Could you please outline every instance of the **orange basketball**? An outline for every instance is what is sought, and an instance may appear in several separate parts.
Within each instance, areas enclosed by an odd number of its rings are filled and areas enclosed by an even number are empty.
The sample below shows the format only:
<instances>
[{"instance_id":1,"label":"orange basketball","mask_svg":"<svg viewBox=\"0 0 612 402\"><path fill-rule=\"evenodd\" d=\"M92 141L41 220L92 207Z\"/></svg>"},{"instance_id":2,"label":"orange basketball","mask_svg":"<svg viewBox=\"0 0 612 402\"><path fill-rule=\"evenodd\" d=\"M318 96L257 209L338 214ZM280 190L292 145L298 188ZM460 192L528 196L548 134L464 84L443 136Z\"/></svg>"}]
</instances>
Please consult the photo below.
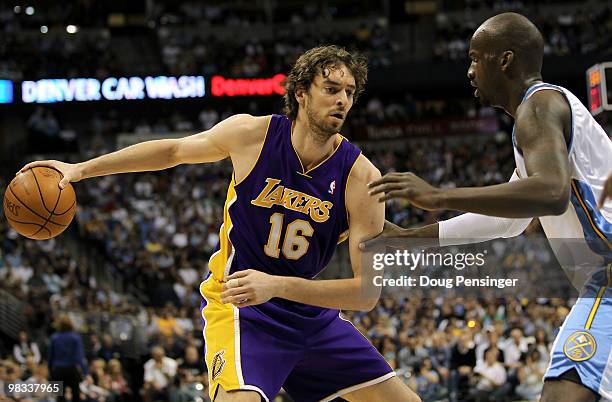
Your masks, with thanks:
<instances>
[{"instance_id":1,"label":"orange basketball","mask_svg":"<svg viewBox=\"0 0 612 402\"><path fill-rule=\"evenodd\" d=\"M52 168L44 167L35 167L19 174L12 180L5 192L3 204L4 213L9 223L17 232L26 237L37 240L44 240L57 236L66 229L74 217L76 210L76 196L73 188L70 183L63 189L58 188L62 176L60 172Z\"/></svg>"}]
</instances>

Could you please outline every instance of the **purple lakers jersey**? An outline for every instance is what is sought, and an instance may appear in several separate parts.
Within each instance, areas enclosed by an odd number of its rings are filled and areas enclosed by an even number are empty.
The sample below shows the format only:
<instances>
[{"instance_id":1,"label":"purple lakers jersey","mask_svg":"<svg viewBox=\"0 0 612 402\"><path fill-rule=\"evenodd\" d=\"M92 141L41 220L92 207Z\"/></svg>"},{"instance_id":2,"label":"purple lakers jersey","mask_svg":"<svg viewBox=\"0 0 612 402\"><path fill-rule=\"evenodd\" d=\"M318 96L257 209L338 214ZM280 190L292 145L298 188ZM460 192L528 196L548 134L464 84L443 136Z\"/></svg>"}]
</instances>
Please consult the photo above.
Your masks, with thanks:
<instances>
[{"instance_id":1,"label":"purple lakers jersey","mask_svg":"<svg viewBox=\"0 0 612 402\"><path fill-rule=\"evenodd\" d=\"M272 115L260 154L250 173L239 184L232 177L224 207L223 223L220 230L220 242L210 261L210 271L217 280L223 280L225 276L240 270L255 269L274 275L313 278L328 264L338 243L346 239L348 231L348 218L345 206L345 189L349 175L360 153L359 149L343 138L328 158L309 170L305 170L291 142L292 122L284 115Z\"/></svg>"}]
</instances>

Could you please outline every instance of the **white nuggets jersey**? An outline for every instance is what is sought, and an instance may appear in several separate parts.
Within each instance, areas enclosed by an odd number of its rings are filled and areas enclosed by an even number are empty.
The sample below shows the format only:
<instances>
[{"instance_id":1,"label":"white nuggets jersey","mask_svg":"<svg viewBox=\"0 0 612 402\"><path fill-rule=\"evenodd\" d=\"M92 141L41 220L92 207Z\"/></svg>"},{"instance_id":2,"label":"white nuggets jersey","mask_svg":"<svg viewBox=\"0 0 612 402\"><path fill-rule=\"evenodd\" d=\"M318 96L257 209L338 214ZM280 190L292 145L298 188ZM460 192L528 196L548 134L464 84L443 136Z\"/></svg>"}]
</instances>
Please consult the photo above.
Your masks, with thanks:
<instances>
[{"instance_id":1,"label":"white nuggets jersey","mask_svg":"<svg viewBox=\"0 0 612 402\"><path fill-rule=\"evenodd\" d=\"M536 92L543 90L556 90L565 95L571 109L571 137L568 149L571 179L571 201L565 213L559 216L547 216L539 218L544 231L559 262L567 272L575 285L582 284L590 276L586 271L575 277L579 272L575 269L578 265L601 266L612 261L612 207L609 202L602 210L597 209L597 203L606 179L612 172L612 141L577 97L565 88L547 83L538 83L529 88L524 95L523 102ZM516 163L520 177L528 177L521 149L517 145L513 131L513 140ZM567 239L565 246L555 239ZM583 250L579 248L580 242L584 245Z\"/></svg>"}]
</instances>

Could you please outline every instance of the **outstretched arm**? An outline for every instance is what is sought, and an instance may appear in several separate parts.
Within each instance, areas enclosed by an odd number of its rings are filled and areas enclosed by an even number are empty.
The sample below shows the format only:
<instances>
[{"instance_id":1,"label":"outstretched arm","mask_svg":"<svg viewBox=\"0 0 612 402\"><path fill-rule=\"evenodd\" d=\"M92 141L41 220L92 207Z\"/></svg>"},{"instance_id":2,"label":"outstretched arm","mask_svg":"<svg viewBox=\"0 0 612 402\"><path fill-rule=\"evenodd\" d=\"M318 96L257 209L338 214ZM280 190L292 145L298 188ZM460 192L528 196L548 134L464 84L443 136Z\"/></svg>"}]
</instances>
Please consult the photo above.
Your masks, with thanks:
<instances>
[{"instance_id":1,"label":"outstretched arm","mask_svg":"<svg viewBox=\"0 0 612 402\"><path fill-rule=\"evenodd\" d=\"M209 130L190 136L178 139L166 139L142 142L125 148L81 163L71 164L53 160L35 161L24 166L19 173L36 166L47 166L52 167L60 171L64 177L60 183L61 189L70 182L74 182L93 177L122 173L161 170L185 163L201 163L218 161L242 152L248 152L250 143L257 142L257 136L263 136L269 117L255 117L243 114L233 116L221 122Z\"/></svg>"},{"instance_id":2,"label":"outstretched arm","mask_svg":"<svg viewBox=\"0 0 612 402\"><path fill-rule=\"evenodd\" d=\"M367 183L380 177L380 172L364 157L360 155L348 181L346 195L346 205L349 215L349 251L354 277L349 279L325 280L312 280L294 277L276 276L253 270L239 271L229 276L221 296L222 303L232 303L239 307L263 303L274 297L278 297L306 304L329 308L352 310L371 310L377 303L381 289L361 283L367 281L372 268L362 264L362 252L359 248L360 242L381 232L384 224L384 204L376 203L374 198L367 194Z\"/></svg>"},{"instance_id":3,"label":"outstretched arm","mask_svg":"<svg viewBox=\"0 0 612 402\"><path fill-rule=\"evenodd\" d=\"M532 218L503 218L472 213L466 213L447 220L417 228L405 229L386 221L384 231L377 237L359 246L363 249L368 250L378 249L385 246L400 248L405 247L428 246L444 246L482 242L498 238L506 238L518 236L524 231L532 220ZM508 182L519 180L516 170Z\"/></svg>"},{"instance_id":4,"label":"outstretched arm","mask_svg":"<svg viewBox=\"0 0 612 402\"><path fill-rule=\"evenodd\" d=\"M441 189L433 187L412 173L391 173L370 184L372 194L386 193L379 201L395 198L405 198L411 201L415 206L426 209L449 209L501 217L520 218L561 214L565 212L569 201L570 191L570 179L568 153L564 133L569 132L571 123L569 106L563 95L556 91L539 91L532 96L517 111L515 133L518 145L522 150L528 177L514 182L484 187L472 188Z\"/></svg>"}]
</instances>

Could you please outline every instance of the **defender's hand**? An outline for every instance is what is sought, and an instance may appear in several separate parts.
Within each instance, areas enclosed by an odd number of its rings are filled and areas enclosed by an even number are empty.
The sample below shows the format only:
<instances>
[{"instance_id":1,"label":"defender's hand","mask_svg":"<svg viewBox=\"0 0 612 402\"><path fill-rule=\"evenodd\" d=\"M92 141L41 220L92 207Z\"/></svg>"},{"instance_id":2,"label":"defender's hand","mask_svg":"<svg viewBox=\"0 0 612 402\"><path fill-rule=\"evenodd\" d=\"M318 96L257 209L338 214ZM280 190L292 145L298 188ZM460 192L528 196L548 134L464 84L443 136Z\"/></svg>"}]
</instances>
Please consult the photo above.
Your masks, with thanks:
<instances>
[{"instance_id":1,"label":"defender's hand","mask_svg":"<svg viewBox=\"0 0 612 402\"><path fill-rule=\"evenodd\" d=\"M59 171L63 176L62 180L60 181L59 186L62 190L69 182L79 182L82 178L82 173L78 164L72 164L59 161L55 160L43 160L41 161L36 161L26 164L17 174L22 173L29 169L36 167L48 167L53 168Z\"/></svg>"},{"instance_id":2,"label":"defender's hand","mask_svg":"<svg viewBox=\"0 0 612 402\"><path fill-rule=\"evenodd\" d=\"M383 232L382 232L376 236L369 239L366 239L359 244L359 249L366 252L375 251L384 251L386 246L390 246L391 240L399 238L403 236L405 230L397 225L391 222L385 220Z\"/></svg>"},{"instance_id":3,"label":"defender's hand","mask_svg":"<svg viewBox=\"0 0 612 402\"><path fill-rule=\"evenodd\" d=\"M378 199L381 202L396 198L402 198L408 200L418 207L427 210L434 210L439 208L442 190L434 187L419 177L412 173L387 173L380 179L368 184L370 190L369 194L372 195L382 193L386 194Z\"/></svg>"},{"instance_id":4,"label":"defender's hand","mask_svg":"<svg viewBox=\"0 0 612 402\"><path fill-rule=\"evenodd\" d=\"M225 304L230 303L238 307L243 307L265 303L278 294L279 277L267 274L258 270L247 269L249 270L240 271L228 276L226 281L223 286L223 290L221 294L221 302Z\"/></svg>"}]
</instances>

